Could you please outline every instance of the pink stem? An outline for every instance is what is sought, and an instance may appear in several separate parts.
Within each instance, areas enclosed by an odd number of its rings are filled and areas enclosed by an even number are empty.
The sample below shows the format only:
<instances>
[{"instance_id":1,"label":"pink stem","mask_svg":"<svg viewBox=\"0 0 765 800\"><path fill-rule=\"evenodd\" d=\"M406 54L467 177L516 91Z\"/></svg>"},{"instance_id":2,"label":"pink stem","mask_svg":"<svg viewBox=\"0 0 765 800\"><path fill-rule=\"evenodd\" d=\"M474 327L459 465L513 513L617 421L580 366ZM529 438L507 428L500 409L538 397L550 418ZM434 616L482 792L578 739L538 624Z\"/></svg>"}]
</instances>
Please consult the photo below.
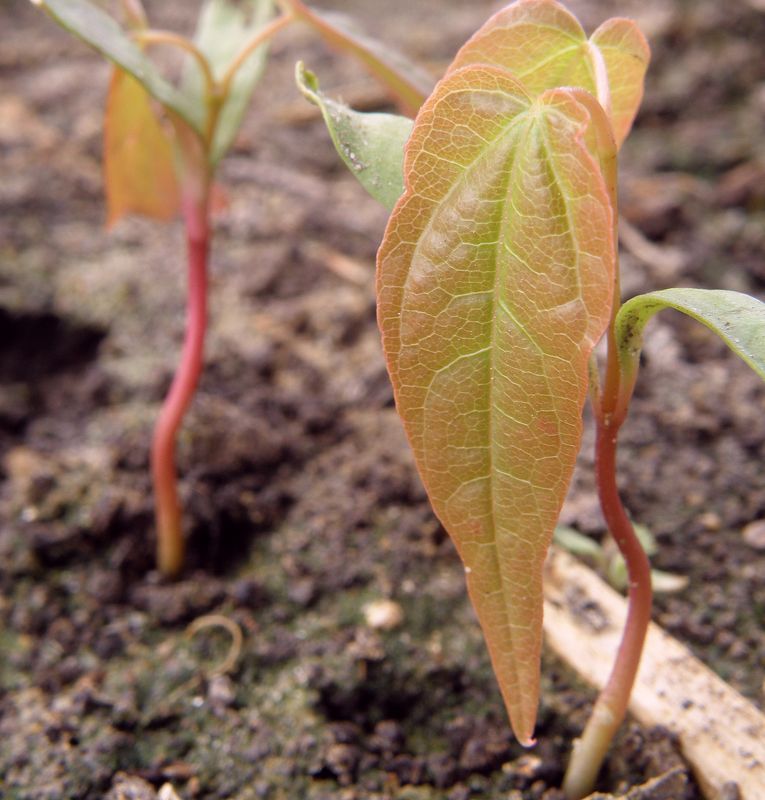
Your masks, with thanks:
<instances>
[{"instance_id":1,"label":"pink stem","mask_svg":"<svg viewBox=\"0 0 765 800\"><path fill-rule=\"evenodd\" d=\"M577 800L591 793L601 765L613 738L625 716L639 665L651 615L652 591L650 566L647 556L636 535L619 496L616 480L617 435L626 411L626 402L619 402L619 376L614 337L612 329L609 333L609 348L605 387L600 408L596 408L597 429L596 450L596 475L600 502L607 527L625 558L629 579L628 612L622 639L608 682L599 695L581 738L576 743L563 785L564 792L568 800Z\"/></svg>"},{"instance_id":2,"label":"pink stem","mask_svg":"<svg viewBox=\"0 0 765 800\"><path fill-rule=\"evenodd\" d=\"M645 638L651 616L652 592L650 563L621 502L616 483L616 466L617 428L598 422L596 457L596 472L600 501L607 527L625 559L629 577L628 612L623 636L611 675L598 700L613 709L618 718L615 727L619 725L625 716L629 699L639 665Z\"/></svg>"},{"instance_id":3,"label":"pink stem","mask_svg":"<svg viewBox=\"0 0 765 800\"><path fill-rule=\"evenodd\" d=\"M619 718L616 728L624 718L641 657L643 646L651 616L652 600L652 587L650 563L621 501L616 480L617 436L626 416L633 384L625 385L619 362L613 323L608 330L608 349L605 386L601 408L596 410L596 478L600 502L607 528L625 559L629 577L628 610L623 636L611 675L598 700L598 704L605 704L615 710Z\"/></svg>"},{"instance_id":4,"label":"pink stem","mask_svg":"<svg viewBox=\"0 0 765 800\"><path fill-rule=\"evenodd\" d=\"M194 394L202 368L203 352L207 318L207 266L210 238L208 211L208 198L206 190L202 200L185 199L183 211L186 229L188 261L188 285L186 331L179 365L155 426L151 454L152 472L155 496L155 509L157 532L157 562L160 572L167 577L176 576L182 568L185 550L181 519L181 507L178 495L175 459L175 445L177 433Z\"/></svg>"}]
</instances>

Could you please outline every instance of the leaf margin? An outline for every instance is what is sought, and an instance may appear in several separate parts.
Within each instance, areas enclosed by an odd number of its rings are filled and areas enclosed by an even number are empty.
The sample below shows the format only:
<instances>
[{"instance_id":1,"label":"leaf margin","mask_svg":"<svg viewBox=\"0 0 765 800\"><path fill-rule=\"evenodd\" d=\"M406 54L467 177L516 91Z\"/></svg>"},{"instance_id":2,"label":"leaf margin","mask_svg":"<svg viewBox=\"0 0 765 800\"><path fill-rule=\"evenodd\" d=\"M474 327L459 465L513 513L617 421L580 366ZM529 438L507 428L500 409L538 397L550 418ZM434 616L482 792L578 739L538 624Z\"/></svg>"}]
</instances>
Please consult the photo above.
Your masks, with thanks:
<instances>
[{"instance_id":1,"label":"leaf margin","mask_svg":"<svg viewBox=\"0 0 765 800\"><path fill-rule=\"evenodd\" d=\"M530 98L516 78L506 70L484 65L473 65L449 73L439 84L417 117L415 129L406 149L406 191L396 205L378 255L378 317L383 334L384 348L390 374L393 379L397 405L404 420L408 436L417 456L418 467L437 514L449 530L450 526L444 519L444 510L437 508L427 475L423 471L423 456L413 438L414 434L402 409L401 380L396 362L400 351L400 332L393 334L385 329L389 321L394 325L401 324L402 304L395 298L390 300L385 278L386 258L398 245L390 243L389 233L416 192L411 179L422 127L441 93L446 92L450 81L474 70L492 71L512 80L531 102ZM516 736L525 745L531 745L536 710L539 675L539 650L541 646L541 578L542 566L539 562L539 590L538 594L539 636L531 659L534 663L535 676L527 675L524 697L519 701L509 696L503 681L508 672L498 661L498 647L492 646L491 632L478 607L479 590L474 587L475 573L466 565L468 589L479 616L495 669ZM604 237L609 243L607 256L604 261L607 274L602 286L601 299L609 307L599 320L599 333L589 344L589 350L581 365L581 385L576 401L575 425L581 425L581 410L586 399L588 370L586 365L587 357L608 324L613 287L614 250L613 231L613 211L605 181L597 163L582 140L580 149L590 160L593 173L601 186L600 206L604 214ZM545 94L558 97L564 96L571 101L589 118L587 110L565 89L554 89ZM542 550L546 552L555 526L552 520ZM556 520L566 492L562 492L557 500ZM576 453L570 459L570 470L566 483L570 482ZM579 427L576 451L581 443L581 431ZM452 534L452 538L461 550L458 538Z\"/></svg>"}]
</instances>

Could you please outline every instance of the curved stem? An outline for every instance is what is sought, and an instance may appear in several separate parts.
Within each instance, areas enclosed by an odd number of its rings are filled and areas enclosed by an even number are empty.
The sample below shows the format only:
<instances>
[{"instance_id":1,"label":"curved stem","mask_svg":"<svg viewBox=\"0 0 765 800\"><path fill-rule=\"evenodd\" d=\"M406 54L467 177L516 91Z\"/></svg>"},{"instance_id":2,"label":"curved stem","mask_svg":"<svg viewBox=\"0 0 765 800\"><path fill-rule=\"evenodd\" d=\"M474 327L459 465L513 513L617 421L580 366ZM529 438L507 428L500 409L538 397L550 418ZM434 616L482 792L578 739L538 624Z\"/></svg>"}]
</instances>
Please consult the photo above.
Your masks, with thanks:
<instances>
[{"instance_id":1,"label":"curved stem","mask_svg":"<svg viewBox=\"0 0 765 800\"><path fill-rule=\"evenodd\" d=\"M402 71L404 64L400 63L395 67L393 59L381 57L381 48L370 47L370 42L363 37L356 35L332 22L326 17L315 12L301 0L275 0L285 14L291 14L294 18L307 24L325 40L330 46L355 56L387 89L394 97L405 113L415 116L432 89L432 82L427 75L416 76L412 70Z\"/></svg>"},{"instance_id":2,"label":"curved stem","mask_svg":"<svg viewBox=\"0 0 765 800\"><path fill-rule=\"evenodd\" d=\"M207 147L211 147L222 107L231 90L231 86L238 71L255 50L294 20L294 15L289 13L273 20L255 33L251 39L245 43L229 64L224 74L218 82L214 82L207 94L207 109L208 113L204 136Z\"/></svg>"},{"instance_id":3,"label":"curved stem","mask_svg":"<svg viewBox=\"0 0 765 800\"><path fill-rule=\"evenodd\" d=\"M218 85L218 94L222 97L226 97L230 91L231 84L237 72L248 58L252 55L255 50L266 42L295 19L295 15L288 12L274 19L255 33L249 41L245 43L229 64Z\"/></svg>"},{"instance_id":4,"label":"curved stem","mask_svg":"<svg viewBox=\"0 0 765 800\"><path fill-rule=\"evenodd\" d=\"M167 577L173 577L181 571L184 557L184 542L182 530L181 508L178 496L175 457L176 436L196 388L201 370L207 317L207 266L210 238L208 216L209 194L206 185L200 199L184 198L184 217L186 228L188 256L188 285L186 331L179 365L155 426L151 454L152 477L154 486L157 535L157 562L160 572Z\"/></svg>"},{"instance_id":5,"label":"curved stem","mask_svg":"<svg viewBox=\"0 0 765 800\"><path fill-rule=\"evenodd\" d=\"M625 717L651 615L652 591L649 561L636 535L619 496L616 480L616 453L618 432L623 420L613 410L618 403L612 392L618 391L618 360L610 337L605 389L601 406L597 408L596 473L599 497L606 524L625 559L629 577L628 612L622 639L609 680L599 696L581 738L576 741L562 788L568 800L580 800L592 791L598 773L614 735Z\"/></svg>"},{"instance_id":6,"label":"curved stem","mask_svg":"<svg viewBox=\"0 0 765 800\"><path fill-rule=\"evenodd\" d=\"M193 42L181 35L169 31L157 30L142 30L133 33L133 38L141 44L156 45L168 45L175 46L191 54L199 66L204 79L206 93L211 96L215 91L215 80L209 62L205 56Z\"/></svg>"},{"instance_id":7,"label":"curved stem","mask_svg":"<svg viewBox=\"0 0 765 800\"><path fill-rule=\"evenodd\" d=\"M146 29L148 25L148 19L141 0L122 0L121 5L129 27L138 31Z\"/></svg>"},{"instance_id":8,"label":"curved stem","mask_svg":"<svg viewBox=\"0 0 765 800\"><path fill-rule=\"evenodd\" d=\"M646 555L636 536L619 497L615 477L615 464L617 428L598 422L596 467L600 500L607 526L625 558L629 575L628 613L623 636L609 680L599 696L581 738L576 741L563 786L564 793L569 800L578 800L592 791L597 775L614 735L624 719L640 660L650 618L652 599L650 566Z\"/></svg>"}]
</instances>

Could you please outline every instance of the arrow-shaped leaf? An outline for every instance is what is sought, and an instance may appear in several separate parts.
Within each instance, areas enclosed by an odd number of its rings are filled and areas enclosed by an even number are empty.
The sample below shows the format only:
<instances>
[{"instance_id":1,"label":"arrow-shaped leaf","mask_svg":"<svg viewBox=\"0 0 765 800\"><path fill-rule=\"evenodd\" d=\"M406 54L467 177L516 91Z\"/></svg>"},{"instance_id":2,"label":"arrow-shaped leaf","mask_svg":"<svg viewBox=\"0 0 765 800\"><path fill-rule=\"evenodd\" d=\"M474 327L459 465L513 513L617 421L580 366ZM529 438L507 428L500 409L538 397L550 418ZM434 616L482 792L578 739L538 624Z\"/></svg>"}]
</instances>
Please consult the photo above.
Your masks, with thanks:
<instances>
[{"instance_id":1,"label":"arrow-shaped leaf","mask_svg":"<svg viewBox=\"0 0 765 800\"><path fill-rule=\"evenodd\" d=\"M296 79L298 86L305 97L319 107L338 154L368 192L391 211L404 189L403 170L404 145L412 130L413 121L405 117L382 113L360 113L328 97L321 92L315 75L298 62L296 69Z\"/></svg>"},{"instance_id":2,"label":"arrow-shaped leaf","mask_svg":"<svg viewBox=\"0 0 765 800\"><path fill-rule=\"evenodd\" d=\"M191 98L178 90L163 78L158 70L115 19L89 0L32 0L48 12L61 26L73 33L135 78L148 92L151 96L186 120L198 132L202 132L204 107L196 105Z\"/></svg>"},{"instance_id":3,"label":"arrow-shaped leaf","mask_svg":"<svg viewBox=\"0 0 765 800\"><path fill-rule=\"evenodd\" d=\"M621 146L629 131L643 95L643 81L650 57L647 41L633 21L625 19L611 19L599 27L589 40L577 19L561 4L552 0L518 0L490 18L460 50L450 68L454 70L470 64L491 64L506 68L519 78L533 97L550 88L569 86L583 88L602 100L606 99L617 145Z\"/></svg>"},{"instance_id":4,"label":"arrow-shaped leaf","mask_svg":"<svg viewBox=\"0 0 765 800\"><path fill-rule=\"evenodd\" d=\"M507 70L489 66L473 66L452 72L440 83L419 114L405 154L406 191L391 217L378 258L379 321L397 403L433 506L455 542L465 566L470 595L482 626L516 735L524 744L532 740L538 694L542 604L542 565L570 479L581 438L581 413L587 389L587 360L608 322L614 278L613 220L607 190L597 163L586 146L589 112L568 90L550 90L535 100Z\"/></svg>"},{"instance_id":5,"label":"arrow-shaped leaf","mask_svg":"<svg viewBox=\"0 0 765 800\"><path fill-rule=\"evenodd\" d=\"M273 0L249 0L237 3L230 0L208 0L201 10L194 42L207 59L215 78L220 79L235 56L260 28L267 23L273 12ZM211 150L211 162L216 164L229 148L239 128L253 91L265 68L268 45L264 44L255 50L238 70L220 112ZM205 86L195 60L189 57L184 78L184 90L199 106L204 107L205 99Z\"/></svg>"},{"instance_id":6,"label":"arrow-shaped leaf","mask_svg":"<svg viewBox=\"0 0 765 800\"><path fill-rule=\"evenodd\" d=\"M674 288L649 293L633 297L620 308L615 321L615 332L626 391L630 394L636 378L642 344L642 335L646 324L660 309L673 308L699 321L719 336L729 348L754 370L761 377L765 380L765 303L745 294L732 291L685 288Z\"/></svg>"}]
</instances>

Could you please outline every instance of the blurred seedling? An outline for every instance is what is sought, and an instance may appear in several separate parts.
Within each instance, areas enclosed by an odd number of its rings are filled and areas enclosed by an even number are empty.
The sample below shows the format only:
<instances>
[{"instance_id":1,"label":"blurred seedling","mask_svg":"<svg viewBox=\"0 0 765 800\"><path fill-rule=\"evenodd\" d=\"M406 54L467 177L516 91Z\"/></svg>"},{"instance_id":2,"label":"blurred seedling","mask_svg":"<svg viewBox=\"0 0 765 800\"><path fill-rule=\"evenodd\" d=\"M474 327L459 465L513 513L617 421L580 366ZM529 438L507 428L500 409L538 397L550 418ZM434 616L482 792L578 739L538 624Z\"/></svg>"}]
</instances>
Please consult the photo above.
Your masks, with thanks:
<instances>
[{"instance_id":1,"label":"blurred seedling","mask_svg":"<svg viewBox=\"0 0 765 800\"><path fill-rule=\"evenodd\" d=\"M197 385L202 367L207 315L207 278L215 176L219 162L232 145L253 92L265 68L268 42L291 23L304 23L333 46L356 57L385 85L404 110L415 111L430 89L431 81L403 58L355 31L342 16L314 11L299 0L208 0L202 5L193 39L151 27L140 0L121 0L121 22L91 0L31 0L60 24L114 63L106 104L103 154L109 225L131 212L168 222L180 212L185 223L188 267L186 331L179 365L155 427L151 450L151 466L155 500L158 569L166 576L177 576L184 562L184 541L175 462L176 437ZM159 46L178 49L184 57L180 80L170 81L149 54Z\"/></svg>"},{"instance_id":2,"label":"blurred seedling","mask_svg":"<svg viewBox=\"0 0 765 800\"><path fill-rule=\"evenodd\" d=\"M628 617L612 673L575 748L562 786L567 799L577 800L590 793L612 738L625 716L651 615L652 583L648 558L620 500L616 482L616 439L628 410L638 372L644 327L654 314L668 307L689 315L713 331L760 376L765 378L765 304L742 293L688 288L654 291L621 302L618 262L617 155L640 105L650 49L634 22L624 19L607 20L588 38L577 19L556 0L519 0L495 14L462 48L413 121L392 115L362 115L322 95L314 75L298 64L297 81L307 98L320 106L338 152L368 191L392 210L377 261L378 318L396 403L434 510L455 543L464 564L468 589L485 637L513 729L521 744L532 745L538 702L543 600L543 566L581 445L583 407L589 393L596 424L596 479L603 518L625 560L628 579ZM593 350L601 338L607 339L603 378Z\"/></svg>"},{"instance_id":3,"label":"blurred seedling","mask_svg":"<svg viewBox=\"0 0 765 800\"><path fill-rule=\"evenodd\" d=\"M607 534L601 543L570 526L558 525L555 529L553 539L554 544L591 565L606 579L611 586L621 592L625 592L630 584L626 561L613 537ZM661 594L677 593L686 588L689 582L687 576L651 569L651 580L654 593ZM654 536L648 528L633 522L633 529L646 555L650 558L658 552L658 546Z\"/></svg>"}]
</instances>

